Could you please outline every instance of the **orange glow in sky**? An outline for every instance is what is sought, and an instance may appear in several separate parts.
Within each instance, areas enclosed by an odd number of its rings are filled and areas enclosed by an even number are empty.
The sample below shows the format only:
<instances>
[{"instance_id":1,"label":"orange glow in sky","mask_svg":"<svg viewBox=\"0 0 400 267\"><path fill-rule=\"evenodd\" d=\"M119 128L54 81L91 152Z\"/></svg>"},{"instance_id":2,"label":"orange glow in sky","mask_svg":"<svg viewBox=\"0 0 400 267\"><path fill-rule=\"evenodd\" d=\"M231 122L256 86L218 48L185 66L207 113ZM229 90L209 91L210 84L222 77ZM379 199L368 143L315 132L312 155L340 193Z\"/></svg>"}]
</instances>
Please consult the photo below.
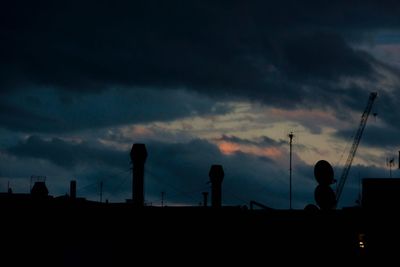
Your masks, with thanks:
<instances>
[{"instance_id":1,"label":"orange glow in sky","mask_svg":"<svg viewBox=\"0 0 400 267\"><path fill-rule=\"evenodd\" d=\"M281 156L282 156L282 152L279 148L275 147L259 147L252 145L245 145L239 144L232 142L227 142L226 141L218 143L219 150L224 154L227 155L231 155L239 151L244 153L251 154L257 156L263 156L271 158L277 158Z\"/></svg>"},{"instance_id":2,"label":"orange glow in sky","mask_svg":"<svg viewBox=\"0 0 400 267\"><path fill-rule=\"evenodd\" d=\"M228 155L234 154L236 152L240 150L240 146L238 144L229 142L222 142L218 144L219 149L223 154Z\"/></svg>"}]
</instances>

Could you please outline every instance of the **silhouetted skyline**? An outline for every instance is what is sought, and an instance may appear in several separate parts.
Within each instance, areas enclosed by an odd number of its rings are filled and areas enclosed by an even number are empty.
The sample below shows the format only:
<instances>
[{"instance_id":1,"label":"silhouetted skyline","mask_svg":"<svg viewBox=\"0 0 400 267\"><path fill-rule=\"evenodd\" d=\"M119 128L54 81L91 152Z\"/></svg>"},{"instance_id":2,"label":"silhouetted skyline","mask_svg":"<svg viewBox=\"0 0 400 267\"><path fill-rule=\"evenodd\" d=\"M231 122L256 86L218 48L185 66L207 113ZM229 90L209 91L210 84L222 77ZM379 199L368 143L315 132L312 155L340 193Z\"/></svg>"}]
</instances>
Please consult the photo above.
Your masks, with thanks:
<instances>
[{"instance_id":1,"label":"silhouetted skyline","mask_svg":"<svg viewBox=\"0 0 400 267\"><path fill-rule=\"evenodd\" d=\"M321 160L315 165L314 175L319 184L315 190L315 200L319 206L308 204L303 210L285 209L274 209L256 201L250 201L249 205L224 206L222 190L225 173L223 166L215 164L210 167L209 174L211 205L207 204L208 192L202 192L203 202L196 206L171 207L162 205L157 207L145 203L146 195L144 190L146 161L149 154L145 144L134 143L129 154L132 164L132 197L121 203L103 202L101 196L99 201L91 201L77 195L77 184L75 180L70 181L70 193L62 196L50 195L46 183L46 177L40 176L32 177L30 194L13 193L12 188L8 188L7 192L0 192L0 210L3 217L1 227L8 230L2 235L6 256L2 262L11 266L24 264L33 265L50 263L65 266L123 266L144 260L148 255L144 253L152 246L152 252L158 255L163 265L196 255L203 261L217 261L222 259L226 262L241 260L260 262L259 257L287 262L288 256L295 257L302 261L305 254L308 262L310 250L319 257L331 257L335 252L334 260L356 260L361 263L372 258L391 259L397 250L398 220L397 212L400 202L400 179L386 178L371 178L363 179L362 195L358 206L336 209L336 202L339 198L330 187L333 182L333 169L327 161Z\"/></svg>"},{"instance_id":2,"label":"silhouetted skyline","mask_svg":"<svg viewBox=\"0 0 400 267\"><path fill-rule=\"evenodd\" d=\"M340 174L369 93L376 90L378 95L350 172L341 202L343 206L355 205L360 189L360 177L390 177L386 159L396 157L399 149L400 90L400 4L395 1L336 1L332 3L281 1L165 1L90 1L13 1L3 4L0 9L0 149L0 191L5 193L9 182L14 192L29 193L29 180L32 175L43 175L48 178L46 184L55 195L64 195L70 179L78 182L77 194L98 201L102 183L103 200L122 201L131 197L130 162L126 155L133 143L145 143L151 153L146 162L145 202L160 205L162 197L166 204L194 205L201 201L201 194L209 185L208 168L215 163L223 165L225 174L223 192L225 205L243 205L255 200L275 208L289 208L289 144L288 133L293 132L293 208L300 209L314 201L315 180L313 176L313 165L322 158L333 164L336 180ZM398 168L392 168L393 177L399 177Z\"/></svg>"}]
</instances>

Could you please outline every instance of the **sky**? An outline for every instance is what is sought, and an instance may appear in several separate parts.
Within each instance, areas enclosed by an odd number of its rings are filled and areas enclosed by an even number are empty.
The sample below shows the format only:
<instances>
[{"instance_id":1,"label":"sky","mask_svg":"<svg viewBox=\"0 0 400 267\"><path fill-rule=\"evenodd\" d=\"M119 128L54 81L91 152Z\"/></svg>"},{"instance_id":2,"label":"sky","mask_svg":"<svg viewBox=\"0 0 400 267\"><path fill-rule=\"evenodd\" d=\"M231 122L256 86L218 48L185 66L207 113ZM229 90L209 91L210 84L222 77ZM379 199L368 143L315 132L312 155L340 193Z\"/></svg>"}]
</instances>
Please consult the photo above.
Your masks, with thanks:
<instances>
[{"instance_id":1,"label":"sky","mask_svg":"<svg viewBox=\"0 0 400 267\"><path fill-rule=\"evenodd\" d=\"M145 175L145 198L147 205L161 205L161 192L165 192L165 205L198 205L202 200L201 193L210 189L208 174L211 164L222 164L225 172L223 187L223 205L248 205L252 199L273 208L285 209L289 208L289 133L293 131L293 208L300 209L314 202L314 190L317 185L313 172L315 163L322 159L330 161L339 180L370 92L378 93L343 191L339 206L354 206L359 197L361 178L399 176L397 164L391 167L386 164L388 158L398 160L400 126L397 122L400 118L400 3L396 1L242 1L165 1L157 0L135 1L16 1L0 3L0 191L6 191L9 183L14 192L29 193L30 176L36 175L46 176L46 183L51 194L56 196L67 194L70 180L77 180L77 195L98 201L101 181L103 185L103 198L113 202L122 202L131 197L130 149L133 143L145 143L148 151Z\"/></svg>"}]
</instances>

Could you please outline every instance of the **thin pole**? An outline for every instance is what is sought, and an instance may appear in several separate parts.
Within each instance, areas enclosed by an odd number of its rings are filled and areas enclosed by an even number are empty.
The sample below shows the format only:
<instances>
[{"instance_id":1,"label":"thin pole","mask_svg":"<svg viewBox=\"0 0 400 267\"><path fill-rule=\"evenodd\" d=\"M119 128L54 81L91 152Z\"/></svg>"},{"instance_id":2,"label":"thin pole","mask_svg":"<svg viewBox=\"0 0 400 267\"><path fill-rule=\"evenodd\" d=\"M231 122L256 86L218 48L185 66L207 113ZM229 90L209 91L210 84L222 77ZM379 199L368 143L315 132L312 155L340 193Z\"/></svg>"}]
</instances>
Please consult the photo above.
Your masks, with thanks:
<instances>
[{"instance_id":1,"label":"thin pole","mask_svg":"<svg viewBox=\"0 0 400 267\"><path fill-rule=\"evenodd\" d=\"M358 205L361 206L362 196L361 187L362 185L360 171L358 174Z\"/></svg>"},{"instance_id":2,"label":"thin pole","mask_svg":"<svg viewBox=\"0 0 400 267\"><path fill-rule=\"evenodd\" d=\"M102 199L103 189L103 181L101 181L100 184L100 203L102 203Z\"/></svg>"},{"instance_id":3,"label":"thin pole","mask_svg":"<svg viewBox=\"0 0 400 267\"><path fill-rule=\"evenodd\" d=\"M290 170L289 168L290 173L289 190L289 205L291 210L292 208L292 141L294 136L293 132L290 132L289 136L290 140L290 163Z\"/></svg>"},{"instance_id":4,"label":"thin pole","mask_svg":"<svg viewBox=\"0 0 400 267\"><path fill-rule=\"evenodd\" d=\"M165 191L161 192L161 207L164 207L164 202L165 192L163 192Z\"/></svg>"}]
</instances>

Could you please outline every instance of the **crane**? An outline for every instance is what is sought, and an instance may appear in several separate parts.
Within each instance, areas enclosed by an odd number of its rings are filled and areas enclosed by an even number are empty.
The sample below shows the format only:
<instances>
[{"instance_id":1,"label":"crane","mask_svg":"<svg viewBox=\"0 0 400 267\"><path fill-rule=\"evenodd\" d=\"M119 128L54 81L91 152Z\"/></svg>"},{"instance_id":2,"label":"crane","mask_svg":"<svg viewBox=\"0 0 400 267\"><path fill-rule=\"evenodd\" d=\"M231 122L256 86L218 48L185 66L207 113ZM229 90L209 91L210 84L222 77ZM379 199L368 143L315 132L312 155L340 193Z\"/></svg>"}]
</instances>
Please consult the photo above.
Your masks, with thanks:
<instances>
[{"instance_id":1,"label":"crane","mask_svg":"<svg viewBox=\"0 0 400 267\"><path fill-rule=\"evenodd\" d=\"M367 105L361 117L360 123L357 131L354 137L354 140L348 156L341 176L339 181L338 182L336 192L336 205L338 204L340 197L342 193L343 189L345 183L352 164L355 155L360 141L365 127L367 122L368 117L372 108L373 103L377 96L377 92L371 92L368 100Z\"/></svg>"}]
</instances>

